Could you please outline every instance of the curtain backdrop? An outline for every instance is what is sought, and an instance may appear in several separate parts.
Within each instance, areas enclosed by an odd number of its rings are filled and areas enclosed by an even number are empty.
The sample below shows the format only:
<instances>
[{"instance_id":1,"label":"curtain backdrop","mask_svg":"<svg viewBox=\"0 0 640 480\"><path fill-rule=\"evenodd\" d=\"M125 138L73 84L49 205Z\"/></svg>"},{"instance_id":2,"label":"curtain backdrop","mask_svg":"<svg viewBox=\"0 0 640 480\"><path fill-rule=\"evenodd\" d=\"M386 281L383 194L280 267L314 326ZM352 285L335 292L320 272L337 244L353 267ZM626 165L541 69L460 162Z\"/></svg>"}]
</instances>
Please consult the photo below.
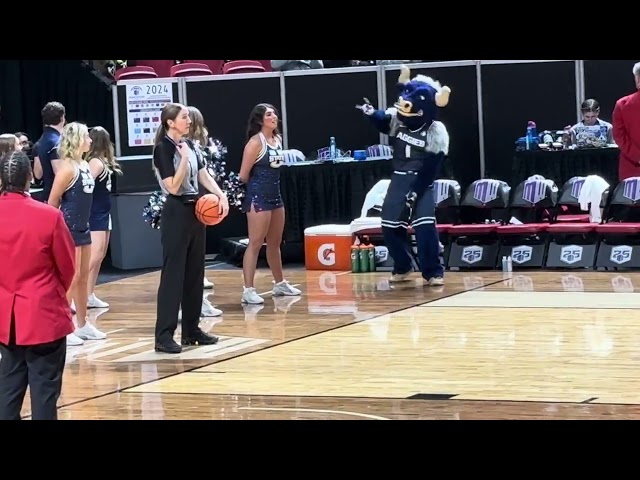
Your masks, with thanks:
<instances>
[{"instance_id":1,"label":"curtain backdrop","mask_svg":"<svg viewBox=\"0 0 640 480\"><path fill-rule=\"evenodd\" d=\"M80 60L1 60L0 65L0 133L11 133L22 131L28 134L30 139L35 142L42 132L40 111L48 101L59 101L65 105L67 112L67 121L79 121L92 126L100 125L107 129L113 137L113 111L110 87L92 73L91 69Z\"/></svg>"}]
</instances>

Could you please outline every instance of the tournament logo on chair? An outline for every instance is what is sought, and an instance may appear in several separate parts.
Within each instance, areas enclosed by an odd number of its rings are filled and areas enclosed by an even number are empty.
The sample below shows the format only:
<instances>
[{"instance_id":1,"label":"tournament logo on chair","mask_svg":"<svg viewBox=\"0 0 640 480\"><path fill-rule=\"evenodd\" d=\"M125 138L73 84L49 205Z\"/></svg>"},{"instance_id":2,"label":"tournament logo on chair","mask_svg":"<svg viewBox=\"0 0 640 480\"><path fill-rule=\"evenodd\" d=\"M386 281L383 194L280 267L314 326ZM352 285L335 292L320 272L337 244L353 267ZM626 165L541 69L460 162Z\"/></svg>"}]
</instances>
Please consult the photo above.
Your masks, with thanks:
<instances>
[{"instance_id":1,"label":"tournament logo on chair","mask_svg":"<svg viewBox=\"0 0 640 480\"><path fill-rule=\"evenodd\" d=\"M570 194L572 198L578 199L585 181L584 179L579 179L574 182L571 187L571 191Z\"/></svg>"},{"instance_id":2,"label":"tournament logo on chair","mask_svg":"<svg viewBox=\"0 0 640 480\"><path fill-rule=\"evenodd\" d=\"M486 180L477 183L474 189L474 193L473 198L479 202L486 204L496 199L498 194L498 191L500 186L500 182L495 180Z\"/></svg>"},{"instance_id":3,"label":"tournament logo on chair","mask_svg":"<svg viewBox=\"0 0 640 480\"><path fill-rule=\"evenodd\" d=\"M541 201L546 195L546 184L539 180L532 180L525 183L522 196L524 200L534 205Z\"/></svg>"},{"instance_id":4,"label":"tournament logo on chair","mask_svg":"<svg viewBox=\"0 0 640 480\"><path fill-rule=\"evenodd\" d=\"M583 248L582 246L572 245L567 246L563 246L561 250L560 257L561 261L567 264L573 264L581 261L582 258Z\"/></svg>"},{"instance_id":5,"label":"tournament logo on chair","mask_svg":"<svg viewBox=\"0 0 640 480\"><path fill-rule=\"evenodd\" d=\"M637 202L640 198L640 183L637 178L632 178L634 179L629 179L625 180L623 195L626 199L627 198L633 202Z\"/></svg>"},{"instance_id":6,"label":"tournament logo on chair","mask_svg":"<svg viewBox=\"0 0 640 480\"><path fill-rule=\"evenodd\" d=\"M633 247L624 245L619 245L621 246L616 246L611 249L610 257L610 261L620 265L628 262L631 260L633 249Z\"/></svg>"},{"instance_id":7,"label":"tournament logo on chair","mask_svg":"<svg viewBox=\"0 0 640 480\"><path fill-rule=\"evenodd\" d=\"M533 251L533 249L531 246L522 245L512 248L511 257L513 262L519 264L523 264L531 260Z\"/></svg>"},{"instance_id":8,"label":"tournament logo on chair","mask_svg":"<svg viewBox=\"0 0 640 480\"><path fill-rule=\"evenodd\" d=\"M469 246L463 248L462 253L461 260L469 264L473 264L479 262L482 258L483 251L483 247L477 246Z\"/></svg>"}]
</instances>

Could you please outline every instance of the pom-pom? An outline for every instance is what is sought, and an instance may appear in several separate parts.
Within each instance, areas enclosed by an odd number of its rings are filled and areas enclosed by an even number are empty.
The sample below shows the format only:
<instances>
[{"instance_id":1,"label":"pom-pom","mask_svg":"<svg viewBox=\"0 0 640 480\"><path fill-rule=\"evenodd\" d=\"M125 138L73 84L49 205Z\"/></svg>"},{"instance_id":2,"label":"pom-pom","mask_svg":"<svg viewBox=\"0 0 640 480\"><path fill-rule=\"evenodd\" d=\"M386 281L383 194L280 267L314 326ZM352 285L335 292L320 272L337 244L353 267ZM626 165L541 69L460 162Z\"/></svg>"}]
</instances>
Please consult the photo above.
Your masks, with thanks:
<instances>
[{"instance_id":1,"label":"pom-pom","mask_svg":"<svg viewBox=\"0 0 640 480\"><path fill-rule=\"evenodd\" d=\"M227 173L225 169L227 149L225 145L219 140L210 138L208 146L203 151L207 170L226 195L230 206L240 209L245 196L245 188L236 173L232 172Z\"/></svg>"},{"instance_id":2,"label":"pom-pom","mask_svg":"<svg viewBox=\"0 0 640 480\"><path fill-rule=\"evenodd\" d=\"M152 228L156 229L160 229L161 217L162 211L165 205L166 197L162 192L154 192L150 197L147 205L143 209L143 217L145 222L149 223Z\"/></svg>"},{"instance_id":3,"label":"pom-pom","mask_svg":"<svg viewBox=\"0 0 640 480\"><path fill-rule=\"evenodd\" d=\"M227 152L227 148L219 140L209 138L209 144L203 149L203 153L206 167L210 174L218 184L222 183L226 175L225 169L226 165L225 159Z\"/></svg>"},{"instance_id":4,"label":"pom-pom","mask_svg":"<svg viewBox=\"0 0 640 480\"><path fill-rule=\"evenodd\" d=\"M228 176L220 187L225 192L230 206L236 207L242 212L242 204L246 195L245 185L241 182L239 177L235 172L230 172Z\"/></svg>"}]
</instances>

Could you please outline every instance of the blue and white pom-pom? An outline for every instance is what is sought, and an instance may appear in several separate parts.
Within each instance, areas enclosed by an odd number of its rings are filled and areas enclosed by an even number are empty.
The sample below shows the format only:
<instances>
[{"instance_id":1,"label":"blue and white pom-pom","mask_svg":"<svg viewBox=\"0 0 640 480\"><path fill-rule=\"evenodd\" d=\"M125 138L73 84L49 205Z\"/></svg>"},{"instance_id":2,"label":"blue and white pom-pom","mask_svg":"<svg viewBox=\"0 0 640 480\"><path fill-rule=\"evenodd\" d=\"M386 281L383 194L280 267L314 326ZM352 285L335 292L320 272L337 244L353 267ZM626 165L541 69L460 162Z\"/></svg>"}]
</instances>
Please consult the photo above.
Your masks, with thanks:
<instances>
[{"instance_id":1,"label":"blue and white pom-pom","mask_svg":"<svg viewBox=\"0 0 640 480\"><path fill-rule=\"evenodd\" d=\"M143 209L143 217L146 222L149 223L152 228L156 229L160 229L161 217L162 212L166 200L166 196L162 192L158 191L153 193L150 198L148 203Z\"/></svg>"},{"instance_id":2,"label":"blue and white pom-pom","mask_svg":"<svg viewBox=\"0 0 640 480\"><path fill-rule=\"evenodd\" d=\"M216 139L210 139L209 145L204 150L206 167L211 175L216 181L227 197L230 206L240 208L245 195L245 189L243 184L241 183L237 174L233 172L226 173L226 163L225 159L227 152L226 146Z\"/></svg>"}]
</instances>

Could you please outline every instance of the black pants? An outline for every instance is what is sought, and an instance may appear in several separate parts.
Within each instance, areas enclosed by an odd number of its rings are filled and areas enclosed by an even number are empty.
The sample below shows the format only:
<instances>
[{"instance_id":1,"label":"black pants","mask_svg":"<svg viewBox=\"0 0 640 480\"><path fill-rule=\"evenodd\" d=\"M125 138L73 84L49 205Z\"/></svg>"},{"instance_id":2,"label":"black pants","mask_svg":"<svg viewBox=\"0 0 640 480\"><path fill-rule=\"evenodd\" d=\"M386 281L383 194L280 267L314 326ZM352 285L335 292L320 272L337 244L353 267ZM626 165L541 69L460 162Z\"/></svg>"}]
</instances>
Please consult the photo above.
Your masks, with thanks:
<instances>
[{"instance_id":1,"label":"black pants","mask_svg":"<svg viewBox=\"0 0 640 480\"><path fill-rule=\"evenodd\" d=\"M0 420L21 420L20 414L28 385L30 389L32 420L57 420L57 402L61 393L63 374L66 356L66 337L53 342L32 346L0 345L0 353L2 357L0 361Z\"/></svg>"},{"instance_id":2,"label":"black pants","mask_svg":"<svg viewBox=\"0 0 640 480\"><path fill-rule=\"evenodd\" d=\"M182 304L182 337L194 336L198 330L203 294L205 246L205 226L195 218L195 202L185 203L175 197L167 196L161 219L161 238L163 249L163 264L157 301L156 340L160 342L172 339L177 327L179 310Z\"/></svg>"}]
</instances>

